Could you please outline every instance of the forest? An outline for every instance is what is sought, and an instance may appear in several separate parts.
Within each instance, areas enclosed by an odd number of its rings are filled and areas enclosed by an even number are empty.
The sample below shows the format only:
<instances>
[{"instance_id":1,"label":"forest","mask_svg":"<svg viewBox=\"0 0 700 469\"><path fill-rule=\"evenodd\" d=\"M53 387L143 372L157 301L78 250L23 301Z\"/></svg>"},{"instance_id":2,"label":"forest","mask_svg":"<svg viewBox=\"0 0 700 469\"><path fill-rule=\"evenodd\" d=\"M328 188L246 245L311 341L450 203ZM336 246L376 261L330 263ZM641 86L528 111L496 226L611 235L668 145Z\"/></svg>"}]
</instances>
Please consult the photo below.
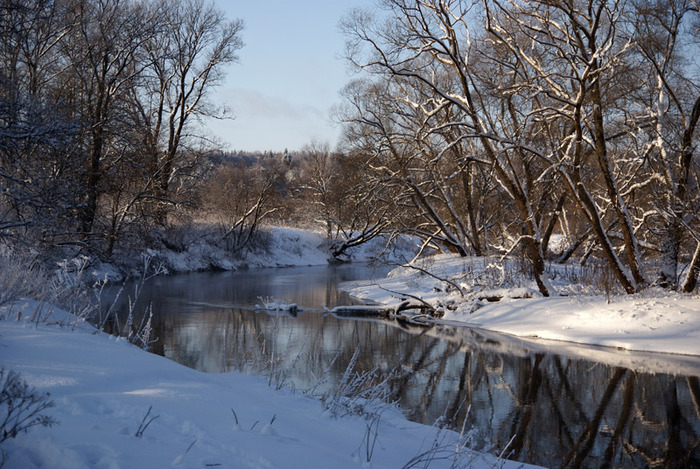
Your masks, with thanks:
<instances>
[{"instance_id":1,"label":"forest","mask_svg":"<svg viewBox=\"0 0 700 469\"><path fill-rule=\"evenodd\" d=\"M465 256L510 256L522 259L542 295L552 295L547 263L595 263L605 269L620 290L631 295L652 285L694 292L700 272L700 233L697 142L700 114L699 21L697 0L425 0L379 0L372 10L354 10L339 24L347 40L344 55L357 74L346 86L333 113L344 129L337 146L311 141L305 148L281 154L228 152L217 146L200 123L203 117L225 118L229 110L216 105L216 88L243 45L244 22L227 19L216 7L201 0L3 0L0 37L0 241L14 251L30 251L43 258L81 254L107 260L155 247L183 251L193 237L205 237L235 253L257 242L266 225L282 224L324 231L332 258L343 259L349 249L377 236L414 236L426 252L450 252Z\"/></svg>"}]
</instances>

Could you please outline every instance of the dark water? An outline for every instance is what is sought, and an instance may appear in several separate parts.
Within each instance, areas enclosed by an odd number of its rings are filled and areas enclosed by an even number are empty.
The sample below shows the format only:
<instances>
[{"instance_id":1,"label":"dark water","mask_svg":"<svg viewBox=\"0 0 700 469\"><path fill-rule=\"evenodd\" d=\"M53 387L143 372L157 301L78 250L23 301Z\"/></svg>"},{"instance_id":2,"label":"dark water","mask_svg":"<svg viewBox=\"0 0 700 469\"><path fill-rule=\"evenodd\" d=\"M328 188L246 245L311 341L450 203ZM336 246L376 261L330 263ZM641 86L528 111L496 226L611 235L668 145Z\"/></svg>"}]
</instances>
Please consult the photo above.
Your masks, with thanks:
<instances>
[{"instance_id":1,"label":"dark water","mask_svg":"<svg viewBox=\"0 0 700 469\"><path fill-rule=\"evenodd\" d=\"M352 301L337 289L338 282L381 275L367 266L349 266L251 270L237 273L204 273L153 278L144 285L136 310L153 305L155 335L159 338L151 350L185 365L206 372L244 371L266 376L271 386L328 392L336 386L357 348L359 352L356 371L395 372L391 385L394 397L410 419L431 425L441 417L458 431L465 423L475 447L498 453L505 451L510 458L550 467L700 467L700 357L620 352L608 349L557 343L535 343L474 329L443 326L429 328L405 329L393 322L340 319L321 313L321 305L334 306ZM253 311L252 307L263 297L293 302L306 309L294 316ZM123 308L119 314L122 321L126 313ZM130 286L124 293L134 294Z\"/></svg>"}]
</instances>

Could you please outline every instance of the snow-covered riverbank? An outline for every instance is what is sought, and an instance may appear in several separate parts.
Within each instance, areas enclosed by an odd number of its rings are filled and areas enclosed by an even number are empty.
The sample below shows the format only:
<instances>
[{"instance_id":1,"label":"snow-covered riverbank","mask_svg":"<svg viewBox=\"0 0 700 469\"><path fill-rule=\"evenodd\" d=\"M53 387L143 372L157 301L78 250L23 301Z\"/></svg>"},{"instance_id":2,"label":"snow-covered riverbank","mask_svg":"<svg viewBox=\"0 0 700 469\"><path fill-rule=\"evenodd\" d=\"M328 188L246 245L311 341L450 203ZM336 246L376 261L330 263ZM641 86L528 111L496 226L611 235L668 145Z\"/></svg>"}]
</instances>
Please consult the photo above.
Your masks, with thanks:
<instances>
[{"instance_id":1,"label":"snow-covered riverbank","mask_svg":"<svg viewBox=\"0 0 700 469\"><path fill-rule=\"evenodd\" d=\"M429 467L448 467L456 460L468 467L524 467L518 464L471 452L459 446L460 434L409 422L395 407L384 407L377 420L357 415L334 417L318 398L269 387L266 378L238 374L206 374L195 371L96 331L84 322L74 328L52 324L64 314L43 304L42 311L48 322L37 325L27 321L40 304L33 302L17 302L2 308L0 324L0 364L4 369L19 372L22 378L40 393L48 393L55 406L43 412L60 423L49 428L38 426L5 441L0 446L6 459L4 468L150 468L173 467L280 468L400 468L425 452L424 461L433 460ZM429 452L437 441L440 451ZM22 320L16 320L22 310Z\"/></svg>"},{"instance_id":2,"label":"snow-covered riverbank","mask_svg":"<svg viewBox=\"0 0 700 469\"><path fill-rule=\"evenodd\" d=\"M163 247L149 249L144 252L134 251L116 253L112 262L106 263L95 258L87 259L89 273L93 278L120 281L127 277L139 277L143 272L145 259L149 265L149 273L155 270L160 273L183 273L216 270L232 271L249 268L258 268L325 265L333 261L329 248L330 241L322 233L313 230L278 226L268 226L261 230L256 241L242 250L233 252L224 248L211 240L211 236L199 235L194 232L188 234L188 242L179 242L176 249ZM403 263L406 258L412 258L417 247L405 238L394 251L386 251L386 240L382 237L377 237L366 243L349 250L342 260L365 262L380 256L392 263Z\"/></svg>"},{"instance_id":3,"label":"snow-covered riverbank","mask_svg":"<svg viewBox=\"0 0 700 469\"><path fill-rule=\"evenodd\" d=\"M15 372L40 394L48 393L55 406L42 412L60 423L51 427L36 426L1 443L0 466L7 468L231 467L240 468L291 467L403 467L416 459L431 462L427 467L450 467L455 459L467 467L524 467L470 451L459 445L463 440L458 433L408 422L395 407L384 407L378 419L369 414L335 417L317 396L271 388L265 378L239 374L203 374L146 352L122 340L99 333L85 322L73 327L57 324L67 313L33 301L14 301L0 307L0 362L6 381L9 371ZM542 298L529 285L503 279L509 275L507 269L487 261L440 255L421 262L420 269L400 267L386 278L347 286L356 297L390 304L410 295L439 306L446 313L440 322L505 332L542 345L543 338L620 348L690 355L680 368L695 370L700 350L700 297L651 288L633 297L595 294L561 276L555 276L556 287L567 296ZM268 258L256 258L254 265L310 265L326 263L321 237L303 231L284 230L275 240ZM658 369L673 373L678 364L661 362ZM196 264L195 256L180 261L184 271ZM46 321L30 322L36 311L40 311ZM628 361L647 361L644 355L633 355ZM371 256L368 251L355 254L360 261ZM611 347L600 353L618 356Z\"/></svg>"},{"instance_id":4,"label":"snow-covered riverbank","mask_svg":"<svg viewBox=\"0 0 700 469\"><path fill-rule=\"evenodd\" d=\"M608 295L586 292L584 285L571 284L561 277L556 287L564 296L543 298L529 285L493 287L493 277L503 274L502 265L490 266L482 259L472 259L449 255L441 255L422 261L419 269L403 267L394 270L384 279L345 285L351 294L363 300L385 304L395 303L405 298L419 298L433 305L441 305L445 314L441 322L476 327L526 338L550 339L631 350L693 355L700 355L700 297L697 293L686 295L651 287L636 295ZM490 278L491 287L483 280L488 274ZM459 286L465 294L459 294L453 286ZM489 274L489 268L495 271Z\"/></svg>"},{"instance_id":5,"label":"snow-covered riverbank","mask_svg":"<svg viewBox=\"0 0 700 469\"><path fill-rule=\"evenodd\" d=\"M520 337L548 339L632 350L694 355L700 355L700 298L699 294L684 295L657 288L650 288L636 295L601 295L601 286L593 288L585 282L595 282L596 278L579 267L550 266L554 288L563 295L543 299L534 288L534 283L519 279L522 275L515 264L484 258L464 258L454 255L437 255L419 261L418 268L402 267L396 269L386 278L346 286L352 295L367 301L391 304L402 298L418 297L434 305L442 305L445 313L443 321L458 325L466 325L515 335ZM275 227L268 230L268 249L250 251L241 265L261 267L319 265L329 262L326 241L320 233L300 229ZM194 247L189 251L180 253L164 252L153 253L170 271L189 271L205 269L214 253L203 255L204 250ZM357 261L366 261L384 253L384 261L400 264L413 257L416 248L406 238L402 245L392 251L394 257L387 258L383 241L378 239L351 250L351 258ZM241 266L225 262L221 266L231 270ZM453 286L458 286L466 294L462 297Z\"/></svg>"}]
</instances>

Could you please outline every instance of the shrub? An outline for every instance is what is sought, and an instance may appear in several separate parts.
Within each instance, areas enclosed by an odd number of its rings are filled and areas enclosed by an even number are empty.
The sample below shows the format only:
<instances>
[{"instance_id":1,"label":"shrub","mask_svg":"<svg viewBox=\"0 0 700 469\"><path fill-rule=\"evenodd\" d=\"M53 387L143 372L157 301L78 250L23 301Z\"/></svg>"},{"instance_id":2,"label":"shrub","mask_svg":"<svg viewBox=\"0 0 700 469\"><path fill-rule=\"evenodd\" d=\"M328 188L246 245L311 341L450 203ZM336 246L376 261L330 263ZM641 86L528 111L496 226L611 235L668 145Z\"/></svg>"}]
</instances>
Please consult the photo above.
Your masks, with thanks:
<instances>
[{"instance_id":1,"label":"shrub","mask_svg":"<svg viewBox=\"0 0 700 469\"><path fill-rule=\"evenodd\" d=\"M3 247L0 251L0 272L0 305L16 299L25 297L41 300L47 295L47 286L51 281L50 277L45 270L41 268L38 262L27 255L19 255L7 248Z\"/></svg>"},{"instance_id":2,"label":"shrub","mask_svg":"<svg viewBox=\"0 0 700 469\"><path fill-rule=\"evenodd\" d=\"M50 416L44 415L44 411L55 406L54 402L49 399L50 393L41 393L31 387L23 380L18 372L10 371L0 368L0 443L10 438L16 437L19 433L26 432L32 427L38 426L50 427L58 422Z\"/></svg>"}]
</instances>

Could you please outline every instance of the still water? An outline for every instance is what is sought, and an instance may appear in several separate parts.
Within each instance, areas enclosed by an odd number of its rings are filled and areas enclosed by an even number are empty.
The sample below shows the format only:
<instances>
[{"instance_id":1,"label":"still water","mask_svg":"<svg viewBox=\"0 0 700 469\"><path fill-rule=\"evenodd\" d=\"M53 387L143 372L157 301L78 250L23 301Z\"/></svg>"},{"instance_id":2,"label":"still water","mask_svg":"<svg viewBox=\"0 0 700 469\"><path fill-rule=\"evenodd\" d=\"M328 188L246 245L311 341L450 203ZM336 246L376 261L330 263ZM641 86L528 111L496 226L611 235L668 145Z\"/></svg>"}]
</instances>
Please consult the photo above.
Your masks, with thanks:
<instances>
[{"instance_id":1,"label":"still water","mask_svg":"<svg viewBox=\"0 0 700 469\"><path fill-rule=\"evenodd\" d=\"M497 453L505 452L509 458L550 467L700 467L700 357L625 352L563 343L532 342L475 329L445 326L429 328L404 328L393 322L334 318L321 308L350 303L351 299L337 288L340 282L381 276L385 271L362 265L334 266L252 270L230 273L202 273L152 278L142 286L135 312L152 305L155 341L152 351L189 367L206 372L218 373L236 370L265 376L271 386L328 392L336 386L356 350L360 350L354 370L393 374L391 385L393 396L409 419L432 425L440 418L456 429L467 428L474 447ZM271 298L298 304L303 310L294 315L257 312L253 306ZM126 319L126 297L134 294L133 286L125 287L118 317Z\"/></svg>"}]
</instances>

